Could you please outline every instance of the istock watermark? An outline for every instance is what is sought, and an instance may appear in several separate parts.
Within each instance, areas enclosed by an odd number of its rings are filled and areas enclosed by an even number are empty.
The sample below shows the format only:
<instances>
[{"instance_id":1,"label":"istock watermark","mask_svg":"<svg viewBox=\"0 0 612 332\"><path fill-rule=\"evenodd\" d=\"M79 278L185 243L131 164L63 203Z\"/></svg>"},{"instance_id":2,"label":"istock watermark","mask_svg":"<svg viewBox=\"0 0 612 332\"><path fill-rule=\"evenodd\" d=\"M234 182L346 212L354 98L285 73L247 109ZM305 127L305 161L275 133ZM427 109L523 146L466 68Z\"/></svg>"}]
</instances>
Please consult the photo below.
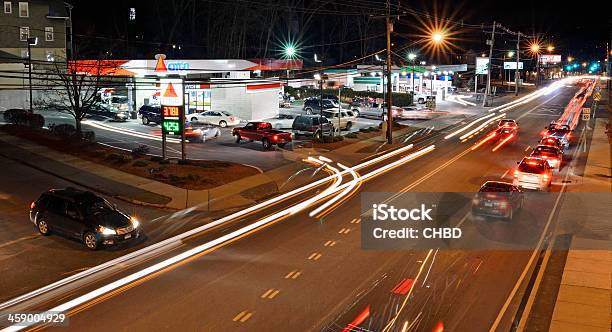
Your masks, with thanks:
<instances>
[{"instance_id":1,"label":"istock watermark","mask_svg":"<svg viewBox=\"0 0 612 332\"><path fill-rule=\"evenodd\" d=\"M570 193L510 192L462 193L410 193L365 193L361 195L362 203L361 234L362 248L374 250L447 249L474 250L527 250L535 248L544 241L550 241L560 235L574 235L596 239L607 239L612 232L608 219L612 212L612 196L608 193Z\"/></svg>"}]
</instances>

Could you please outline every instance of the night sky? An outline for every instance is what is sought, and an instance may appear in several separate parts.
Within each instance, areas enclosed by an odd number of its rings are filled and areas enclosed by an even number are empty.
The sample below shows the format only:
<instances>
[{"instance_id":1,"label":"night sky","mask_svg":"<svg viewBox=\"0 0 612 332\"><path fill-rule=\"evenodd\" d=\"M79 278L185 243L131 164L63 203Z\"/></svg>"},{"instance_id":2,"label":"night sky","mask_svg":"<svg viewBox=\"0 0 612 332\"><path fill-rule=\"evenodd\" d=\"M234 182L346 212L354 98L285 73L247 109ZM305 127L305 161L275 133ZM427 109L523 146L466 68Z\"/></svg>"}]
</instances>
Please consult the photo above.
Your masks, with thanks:
<instances>
[{"instance_id":1,"label":"night sky","mask_svg":"<svg viewBox=\"0 0 612 332\"><path fill-rule=\"evenodd\" d=\"M551 42L556 48L555 53L572 56L580 61L604 60L606 43L610 41L611 12L604 1L594 1L569 5L559 1L528 1L524 0L510 1L439 1L433 6L431 1L395 1L391 3L399 3L402 7L446 17L458 23L490 25L494 19L510 29L534 34L541 33L547 36L541 41L546 45ZM139 21L146 20L148 15L152 15L152 1L107 1L102 3L81 0L72 2L76 6L73 12L75 29L75 34L99 36L99 41L124 37L123 28L128 17L127 8L135 5ZM462 53L468 48L480 52L486 49L484 42L486 36L483 29L463 29L464 33L457 35L459 47L452 52ZM402 23L397 25L397 31L409 35L416 33L414 27L419 22L409 17L402 17ZM146 33L141 45L135 48L144 48L159 27L155 20L150 20L144 28ZM384 1L374 0L356 0L356 3L366 4L378 9L384 8ZM509 36L500 36L496 48L502 49L512 44ZM103 42L86 46L94 50L98 47L105 47ZM406 39L398 36L395 40L401 44ZM262 0L249 0L250 3L267 3ZM308 40L317 41L317 35L311 35ZM334 20L336 16L328 14L327 19ZM187 32L183 32L176 38L184 38ZM190 57L189 51L184 55ZM165 19L172 20L170 15ZM459 24L455 28L462 28Z\"/></svg>"}]
</instances>

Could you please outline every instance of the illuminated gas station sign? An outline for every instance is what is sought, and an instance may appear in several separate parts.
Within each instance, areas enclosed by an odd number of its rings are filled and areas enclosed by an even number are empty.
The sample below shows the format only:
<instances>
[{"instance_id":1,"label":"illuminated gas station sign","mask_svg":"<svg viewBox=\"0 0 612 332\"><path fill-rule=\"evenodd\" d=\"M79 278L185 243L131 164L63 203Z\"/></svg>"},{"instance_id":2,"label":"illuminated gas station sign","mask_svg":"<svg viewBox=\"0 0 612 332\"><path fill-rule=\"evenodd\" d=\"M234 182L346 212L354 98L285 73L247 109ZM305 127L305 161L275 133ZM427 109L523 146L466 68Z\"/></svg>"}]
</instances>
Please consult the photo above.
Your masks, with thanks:
<instances>
[{"instance_id":1,"label":"illuminated gas station sign","mask_svg":"<svg viewBox=\"0 0 612 332\"><path fill-rule=\"evenodd\" d=\"M183 135L184 129L184 125L181 120L183 118L184 110L184 105L182 81L181 79L160 79L160 86L161 111L162 119L162 133L166 135Z\"/></svg>"},{"instance_id":2,"label":"illuminated gas station sign","mask_svg":"<svg viewBox=\"0 0 612 332\"><path fill-rule=\"evenodd\" d=\"M182 112L184 111L184 106L173 106L161 105L162 117L162 133L169 135L182 135L184 127L180 121Z\"/></svg>"}]
</instances>

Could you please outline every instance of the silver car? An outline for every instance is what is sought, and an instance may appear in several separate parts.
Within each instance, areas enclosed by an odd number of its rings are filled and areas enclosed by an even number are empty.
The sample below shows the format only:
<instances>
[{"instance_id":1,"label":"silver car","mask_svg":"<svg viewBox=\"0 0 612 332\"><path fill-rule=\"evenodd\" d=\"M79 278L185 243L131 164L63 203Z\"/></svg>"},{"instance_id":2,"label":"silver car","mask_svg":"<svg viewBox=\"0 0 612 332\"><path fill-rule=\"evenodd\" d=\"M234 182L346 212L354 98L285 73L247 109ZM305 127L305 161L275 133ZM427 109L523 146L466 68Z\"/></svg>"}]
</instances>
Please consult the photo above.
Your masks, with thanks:
<instances>
[{"instance_id":1,"label":"silver car","mask_svg":"<svg viewBox=\"0 0 612 332\"><path fill-rule=\"evenodd\" d=\"M343 130L350 130L355 122L356 117L352 111L344 110L338 112L338 110L324 110L322 114L324 117L328 118L330 122L335 126L333 127Z\"/></svg>"}]
</instances>

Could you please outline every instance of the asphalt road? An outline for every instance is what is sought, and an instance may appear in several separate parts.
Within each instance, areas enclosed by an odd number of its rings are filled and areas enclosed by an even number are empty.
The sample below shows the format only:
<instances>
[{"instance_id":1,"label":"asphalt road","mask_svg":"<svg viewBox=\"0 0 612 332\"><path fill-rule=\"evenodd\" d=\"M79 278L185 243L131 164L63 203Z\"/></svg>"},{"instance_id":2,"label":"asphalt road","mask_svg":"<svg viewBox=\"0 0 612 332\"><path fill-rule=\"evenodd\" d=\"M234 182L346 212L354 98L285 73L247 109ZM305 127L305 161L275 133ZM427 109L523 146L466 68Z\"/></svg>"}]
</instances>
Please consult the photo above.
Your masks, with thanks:
<instances>
[{"instance_id":1,"label":"asphalt road","mask_svg":"<svg viewBox=\"0 0 612 332\"><path fill-rule=\"evenodd\" d=\"M396 319L392 330L400 330L406 321L413 325L413 329L428 331L441 323L450 331L487 331L506 306L509 313L517 308L506 305L531 255L531 251L477 250L424 250L382 251L362 250L360 234L361 199L357 193L321 220L310 219L306 213L298 213L230 244L204 253L176 266L78 308L71 313L70 327L75 330L160 331L169 329L214 331L223 330L267 330L272 331L341 330L365 311L369 314L360 326L379 331L392 319ZM518 119L521 129L518 141L492 153L490 144L473 151L469 150L476 138L464 143L454 140L442 141L433 152L394 169L363 184L359 192L474 192L487 180L511 179L511 171L518 161L536 145L542 128L557 117L577 89L566 87L518 107L509 113L508 117ZM484 224L490 232L480 232L476 224L456 218L450 224L464 223L468 227L464 241L473 242L500 231L501 237L509 231L519 231L522 225L500 222ZM393 289L406 278L417 280L411 298L393 293ZM559 191L571 160L567 160L566 165L553 180L552 191ZM196 237L185 242L186 247L191 248L207 240ZM551 207L527 205L528 209L537 209L546 216ZM547 226L543 223L529 226L537 233ZM502 327L508 328L508 315L502 315Z\"/></svg>"}]
</instances>

